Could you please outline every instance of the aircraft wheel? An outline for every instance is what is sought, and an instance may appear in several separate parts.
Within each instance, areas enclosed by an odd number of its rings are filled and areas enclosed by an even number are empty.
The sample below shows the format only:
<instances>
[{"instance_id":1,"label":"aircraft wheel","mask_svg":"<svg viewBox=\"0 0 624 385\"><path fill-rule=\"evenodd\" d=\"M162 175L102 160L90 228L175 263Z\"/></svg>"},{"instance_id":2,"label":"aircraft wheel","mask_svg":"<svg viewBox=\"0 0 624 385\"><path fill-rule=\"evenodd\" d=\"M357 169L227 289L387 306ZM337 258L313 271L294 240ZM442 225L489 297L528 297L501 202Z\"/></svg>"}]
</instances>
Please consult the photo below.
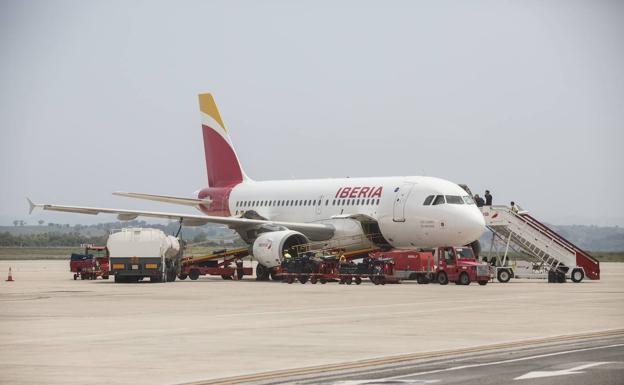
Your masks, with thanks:
<instances>
[{"instance_id":1,"label":"aircraft wheel","mask_svg":"<svg viewBox=\"0 0 624 385\"><path fill-rule=\"evenodd\" d=\"M270 269L265 266L259 263L256 267L256 280L261 281L265 281L269 279L270 275Z\"/></svg>"},{"instance_id":2,"label":"aircraft wheel","mask_svg":"<svg viewBox=\"0 0 624 385\"><path fill-rule=\"evenodd\" d=\"M576 268L572 270L571 276L571 280L576 283L577 283L581 282L584 278L584 274L583 270L579 268Z\"/></svg>"}]
</instances>

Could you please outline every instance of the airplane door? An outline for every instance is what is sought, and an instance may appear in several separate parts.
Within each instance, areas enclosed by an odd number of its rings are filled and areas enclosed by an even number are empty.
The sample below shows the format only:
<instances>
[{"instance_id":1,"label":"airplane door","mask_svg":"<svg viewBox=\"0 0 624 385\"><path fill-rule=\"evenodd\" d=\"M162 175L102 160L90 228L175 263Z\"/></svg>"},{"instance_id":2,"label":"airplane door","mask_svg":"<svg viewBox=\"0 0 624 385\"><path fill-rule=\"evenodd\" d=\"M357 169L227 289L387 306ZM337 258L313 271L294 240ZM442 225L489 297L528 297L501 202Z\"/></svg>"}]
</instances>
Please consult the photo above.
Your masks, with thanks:
<instances>
[{"instance_id":1,"label":"airplane door","mask_svg":"<svg viewBox=\"0 0 624 385\"><path fill-rule=\"evenodd\" d=\"M413 183L404 182L402 186L396 188L393 208L393 221L398 222L405 222L405 206L410 193L414 185Z\"/></svg>"},{"instance_id":2,"label":"airplane door","mask_svg":"<svg viewBox=\"0 0 624 385\"><path fill-rule=\"evenodd\" d=\"M316 215L320 215L322 212L322 206L324 197L322 194L318 199L318 201L315 208L315 213Z\"/></svg>"}]
</instances>

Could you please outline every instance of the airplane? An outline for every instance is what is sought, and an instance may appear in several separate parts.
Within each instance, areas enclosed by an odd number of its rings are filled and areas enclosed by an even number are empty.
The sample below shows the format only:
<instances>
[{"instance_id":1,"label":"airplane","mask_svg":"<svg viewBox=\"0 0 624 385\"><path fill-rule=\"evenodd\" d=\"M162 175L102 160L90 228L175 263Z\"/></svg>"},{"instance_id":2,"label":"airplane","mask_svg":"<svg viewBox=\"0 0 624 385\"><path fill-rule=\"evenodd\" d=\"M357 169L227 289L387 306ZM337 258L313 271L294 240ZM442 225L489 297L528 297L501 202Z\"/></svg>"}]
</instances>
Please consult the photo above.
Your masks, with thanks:
<instances>
[{"instance_id":1,"label":"airplane","mask_svg":"<svg viewBox=\"0 0 624 385\"><path fill-rule=\"evenodd\" d=\"M140 217L164 218L180 221L180 225L197 226L209 223L222 224L236 231L252 248L252 255L259 262L255 272L259 279L268 279L273 268L280 265L284 251L296 245L319 241L328 247L340 245L345 238L358 240L353 247L379 247L405 249L432 248L442 246L476 244L485 230L484 217L472 199L469 190L447 180L425 176L407 176L255 181L247 176L242 167L212 94L199 94L199 102L208 182L208 186L198 191L195 198L127 192L114 192L119 196L190 206L199 210L202 214L194 215L177 213L48 204L36 204L27 198L31 214L35 206L47 210L96 215L101 213L116 214L119 220L130 220Z\"/></svg>"}]
</instances>

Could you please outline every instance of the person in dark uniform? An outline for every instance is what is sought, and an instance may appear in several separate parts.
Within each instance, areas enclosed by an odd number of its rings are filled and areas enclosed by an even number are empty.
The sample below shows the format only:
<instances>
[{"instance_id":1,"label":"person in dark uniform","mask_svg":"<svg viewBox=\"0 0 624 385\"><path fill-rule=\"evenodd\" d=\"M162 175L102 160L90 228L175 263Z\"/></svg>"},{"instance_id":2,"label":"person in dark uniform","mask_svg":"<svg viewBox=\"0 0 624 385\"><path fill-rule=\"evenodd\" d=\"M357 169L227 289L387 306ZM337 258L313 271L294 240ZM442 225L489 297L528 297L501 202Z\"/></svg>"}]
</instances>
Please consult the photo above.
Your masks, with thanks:
<instances>
[{"instance_id":1,"label":"person in dark uniform","mask_svg":"<svg viewBox=\"0 0 624 385\"><path fill-rule=\"evenodd\" d=\"M476 202L477 207L483 207L485 203L483 199L477 194L475 194L474 198L475 204Z\"/></svg>"},{"instance_id":2,"label":"person in dark uniform","mask_svg":"<svg viewBox=\"0 0 624 385\"><path fill-rule=\"evenodd\" d=\"M492 204L492 195L491 195L489 190L486 190L485 193L485 206L491 206Z\"/></svg>"}]
</instances>

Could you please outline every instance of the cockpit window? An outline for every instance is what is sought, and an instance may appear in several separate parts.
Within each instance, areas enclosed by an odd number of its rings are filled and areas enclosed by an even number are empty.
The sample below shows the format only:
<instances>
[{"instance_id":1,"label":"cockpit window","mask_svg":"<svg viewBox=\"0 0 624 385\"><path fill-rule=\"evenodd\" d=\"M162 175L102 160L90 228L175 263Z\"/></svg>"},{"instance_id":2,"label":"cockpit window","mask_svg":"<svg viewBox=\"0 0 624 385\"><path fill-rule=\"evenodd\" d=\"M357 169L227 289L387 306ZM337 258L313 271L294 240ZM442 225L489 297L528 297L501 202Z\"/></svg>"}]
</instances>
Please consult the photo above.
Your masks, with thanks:
<instances>
[{"instance_id":1,"label":"cockpit window","mask_svg":"<svg viewBox=\"0 0 624 385\"><path fill-rule=\"evenodd\" d=\"M423 205L427 206L430 205L434 197L434 195L431 195L427 197L424 202Z\"/></svg>"},{"instance_id":2,"label":"cockpit window","mask_svg":"<svg viewBox=\"0 0 624 385\"><path fill-rule=\"evenodd\" d=\"M446 203L443 195L437 195L433 203L433 205L438 205Z\"/></svg>"},{"instance_id":3,"label":"cockpit window","mask_svg":"<svg viewBox=\"0 0 624 385\"><path fill-rule=\"evenodd\" d=\"M475 204L474 200L471 198L473 197L471 197L467 195L468 196L463 196L463 200L464 200L466 204Z\"/></svg>"},{"instance_id":4,"label":"cockpit window","mask_svg":"<svg viewBox=\"0 0 624 385\"><path fill-rule=\"evenodd\" d=\"M446 202L450 204L464 204L464 200L460 196L446 195Z\"/></svg>"}]
</instances>

